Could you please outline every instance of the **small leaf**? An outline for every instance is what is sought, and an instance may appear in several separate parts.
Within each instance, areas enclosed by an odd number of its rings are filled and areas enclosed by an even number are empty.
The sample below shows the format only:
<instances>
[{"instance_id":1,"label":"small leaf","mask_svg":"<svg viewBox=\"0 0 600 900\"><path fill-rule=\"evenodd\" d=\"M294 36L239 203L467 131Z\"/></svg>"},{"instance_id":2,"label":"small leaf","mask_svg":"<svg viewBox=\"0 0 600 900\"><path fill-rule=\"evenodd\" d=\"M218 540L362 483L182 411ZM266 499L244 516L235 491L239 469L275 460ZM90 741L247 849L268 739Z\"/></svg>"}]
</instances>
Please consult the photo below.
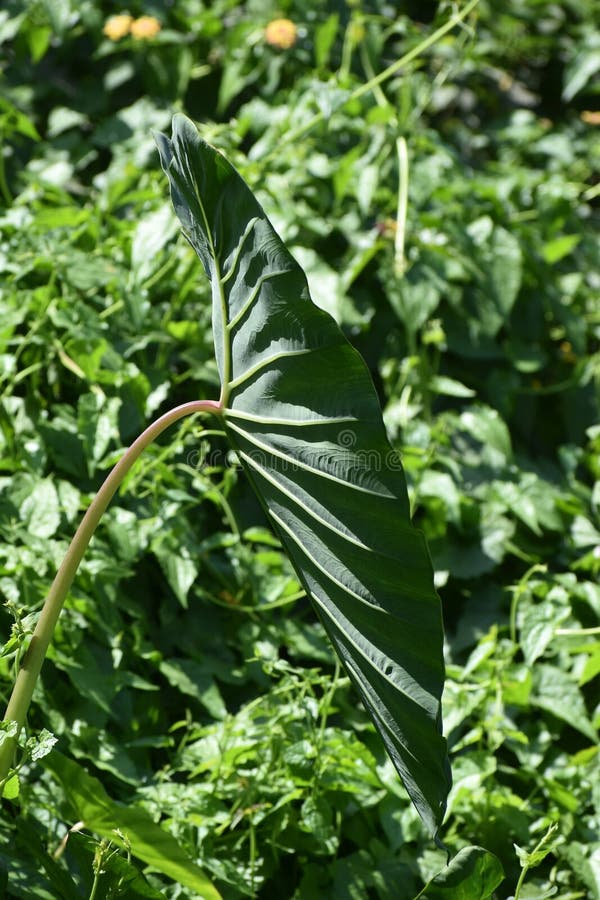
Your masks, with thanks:
<instances>
[{"instance_id":1,"label":"small leaf","mask_svg":"<svg viewBox=\"0 0 600 900\"><path fill-rule=\"evenodd\" d=\"M205 667L193 660L184 658L178 659L173 658L159 662L159 669L171 684L183 693L196 698L214 718L221 719L226 716L227 710L217 686Z\"/></svg>"},{"instance_id":2,"label":"small leaf","mask_svg":"<svg viewBox=\"0 0 600 900\"><path fill-rule=\"evenodd\" d=\"M165 204L138 222L132 239L131 256L132 268L137 281L142 282L149 277L161 261L160 251L176 232L176 220L169 204Z\"/></svg>"},{"instance_id":3,"label":"small leaf","mask_svg":"<svg viewBox=\"0 0 600 900\"><path fill-rule=\"evenodd\" d=\"M27 739L26 747L30 754L32 761L40 760L50 752L58 739L52 733L44 729L38 734Z\"/></svg>"},{"instance_id":4,"label":"small leaf","mask_svg":"<svg viewBox=\"0 0 600 900\"><path fill-rule=\"evenodd\" d=\"M506 425L496 410L483 406L475 406L461 414L460 423L475 439L482 443L487 450L493 452L499 463L503 464L512 458L511 438Z\"/></svg>"},{"instance_id":5,"label":"small leaf","mask_svg":"<svg viewBox=\"0 0 600 900\"><path fill-rule=\"evenodd\" d=\"M20 783L18 774L15 773L7 779L2 788L2 797L9 800L14 800L19 796L20 790Z\"/></svg>"},{"instance_id":6,"label":"small leaf","mask_svg":"<svg viewBox=\"0 0 600 900\"><path fill-rule=\"evenodd\" d=\"M519 603L518 622L521 648L527 664L531 666L545 651L555 636L556 629L569 615L569 606L559 607L550 596L543 601L536 603L531 601L528 597L523 597Z\"/></svg>"},{"instance_id":7,"label":"small leaf","mask_svg":"<svg viewBox=\"0 0 600 900\"><path fill-rule=\"evenodd\" d=\"M447 866L439 872L414 900L487 900L505 877L501 863L495 855L478 846L470 846L460 850Z\"/></svg>"},{"instance_id":8,"label":"small leaf","mask_svg":"<svg viewBox=\"0 0 600 900\"><path fill-rule=\"evenodd\" d=\"M119 398L113 398L107 399L94 393L88 393L80 396L78 404L78 429L82 439L90 475L94 473L97 465L105 454L112 439L118 436L118 426L117 419L121 402Z\"/></svg>"},{"instance_id":9,"label":"small leaf","mask_svg":"<svg viewBox=\"0 0 600 900\"><path fill-rule=\"evenodd\" d=\"M560 837L556 838L552 841L551 839L558 827L557 822L551 824L544 835L531 853L515 844L513 845L522 867L527 868L532 868L537 866L545 859L548 854L553 852Z\"/></svg>"},{"instance_id":10,"label":"small leaf","mask_svg":"<svg viewBox=\"0 0 600 900\"><path fill-rule=\"evenodd\" d=\"M435 375L430 379L429 386L430 390L441 395L463 398L472 397L476 396L476 392L457 380L444 375Z\"/></svg>"},{"instance_id":11,"label":"small leaf","mask_svg":"<svg viewBox=\"0 0 600 900\"><path fill-rule=\"evenodd\" d=\"M587 38L576 55L567 66L565 74L566 81L562 94L563 101L570 102L579 92L585 88L600 69L600 37L596 32L592 32Z\"/></svg>"},{"instance_id":12,"label":"small leaf","mask_svg":"<svg viewBox=\"0 0 600 900\"><path fill-rule=\"evenodd\" d=\"M559 261L570 254L574 248L578 245L581 239L581 235L572 234L570 235L563 235L548 242L544 245L542 253L544 258L548 263L552 264Z\"/></svg>"}]
</instances>

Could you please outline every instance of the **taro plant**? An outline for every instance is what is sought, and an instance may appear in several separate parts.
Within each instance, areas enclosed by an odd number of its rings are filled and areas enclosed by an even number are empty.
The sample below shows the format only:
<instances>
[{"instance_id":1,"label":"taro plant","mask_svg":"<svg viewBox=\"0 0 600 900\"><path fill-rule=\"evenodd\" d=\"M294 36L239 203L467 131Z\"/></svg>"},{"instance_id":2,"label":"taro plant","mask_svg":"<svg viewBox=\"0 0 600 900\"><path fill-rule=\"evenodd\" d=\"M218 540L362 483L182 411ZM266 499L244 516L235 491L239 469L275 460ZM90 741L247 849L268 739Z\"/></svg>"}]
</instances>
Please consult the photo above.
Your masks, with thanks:
<instances>
[{"instance_id":1,"label":"taro plant","mask_svg":"<svg viewBox=\"0 0 600 900\"><path fill-rule=\"evenodd\" d=\"M96 525L126 473L149 443L182 416L203 412L217 416L350 677L373 720L419 814L436 840L443 818L451 780L440 709L444 678L442 618L425 537L412 526L403 469L386 437L377 395L366 366L328 314L313 304L303 272L282 243L247 185L223 155L203 141L191 121L179 114L173 120L172 138L157 136L162 165L169 179L172 200L186 237L202 261L211 283L213 332L221 389L218 400L198 400L176 407L153 423L131 446L104 483L82 521L56 577L23 660L5 716L5 738L0 747L0 781L6 780L33 691L62 605ZM470 848L465 874L480 878L480 848Z\"/></svg>"}]
</instances>

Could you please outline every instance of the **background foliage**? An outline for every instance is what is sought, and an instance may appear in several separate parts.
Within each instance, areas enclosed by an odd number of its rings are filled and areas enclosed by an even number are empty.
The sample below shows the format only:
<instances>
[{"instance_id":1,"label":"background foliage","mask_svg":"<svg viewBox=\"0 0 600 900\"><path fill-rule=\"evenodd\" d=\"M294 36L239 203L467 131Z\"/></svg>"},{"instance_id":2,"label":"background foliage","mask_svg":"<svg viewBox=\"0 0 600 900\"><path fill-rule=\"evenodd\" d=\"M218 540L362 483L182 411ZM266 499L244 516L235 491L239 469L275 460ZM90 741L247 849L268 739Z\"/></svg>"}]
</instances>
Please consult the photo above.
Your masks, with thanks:
<instances>
[{"instance_id":1,"label":"background foliage","mask_svg":"<svg viewBox=\"0 0 600 900\"><path fill-rule=\"evenodd\" d=\"M345 106L348 95L446 20L454 7L441 3L202 2L130 3L122 38L106 22L124 11L111 2L7 2L0 13L0 587L4 600L0 669L5 695L48 586L84 507L122 450L157 413L183 400L217 396L208 285L191 250L180 240L151 136L180 108L202 123L203 134L237 165L307 274L315 300L330 311L365 357L379 391L391 439L403 455L416 522L429 539L446 621L448 680L444 706L454 777L444 838L452 852L479 843L499 856L506 878L494 896L600 898L598 739L600 504L598 197L598 3L482 0L473 16L390 82ZM189 421L148 453L110 508L76 580L36 697L19 775L5 786L0 871L8 897L195 897L193 874L170 876L159 858L146 870L107 834L75 830L77 795L103 796L117 828L124 808L144 812L177 840L184 858L209 872L224 897L389 898L412 897L445 863L445 854L432 847L265 521L220 434ZM298 28L289 47L268 43L267 24L284 15ZM408 174L397 164L397 138L406 139ZM405 237L398 201L408 191Z\"/></svg>"}]
</instances>

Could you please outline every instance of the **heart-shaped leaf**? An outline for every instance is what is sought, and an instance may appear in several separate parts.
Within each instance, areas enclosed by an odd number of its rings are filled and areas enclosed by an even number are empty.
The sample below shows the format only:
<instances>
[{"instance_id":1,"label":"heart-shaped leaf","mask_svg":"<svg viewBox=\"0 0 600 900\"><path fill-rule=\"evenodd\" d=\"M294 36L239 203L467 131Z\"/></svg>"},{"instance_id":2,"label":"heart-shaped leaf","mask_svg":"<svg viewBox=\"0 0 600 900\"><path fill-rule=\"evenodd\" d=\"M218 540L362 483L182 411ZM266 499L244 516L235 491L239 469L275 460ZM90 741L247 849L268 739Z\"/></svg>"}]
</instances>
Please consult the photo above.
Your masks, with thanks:
<instances>
[{"instance_id":1,"label":"heart-shaped leaf","mask_svg":"<svg viewBox=\"0 0 600 900\"><path fill-rule=\"evenodd\" d=\"M201 140L194 125L180 114L173 119L172 138L157 136L162 165L170 180L172 199L186 236L203 263L212 285L214 342L221 381L221 412L227 434L337 651L371 715L415 805L432 832L436 833L443 817L450 778L445 742L441 733L440 701L444 675L440 602L433 585L432 565L423 535L412 527L405 481L399 459L387 440L376 392L366 366L330 316L311 302L305 275L280 240L249 188L224 156Z\"/></svg>"}]
</instances>

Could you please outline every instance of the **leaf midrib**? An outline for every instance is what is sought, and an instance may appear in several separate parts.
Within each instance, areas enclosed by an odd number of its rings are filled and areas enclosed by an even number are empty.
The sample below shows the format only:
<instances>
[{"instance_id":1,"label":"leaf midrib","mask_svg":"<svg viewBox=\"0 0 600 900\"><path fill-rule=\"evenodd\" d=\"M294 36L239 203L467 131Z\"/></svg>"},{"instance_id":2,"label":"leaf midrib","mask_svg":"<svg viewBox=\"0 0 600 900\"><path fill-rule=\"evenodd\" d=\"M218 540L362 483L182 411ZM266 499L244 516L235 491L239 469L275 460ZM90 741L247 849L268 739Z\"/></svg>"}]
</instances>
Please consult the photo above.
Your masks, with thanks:
<instances>
[{"instance_id":1,"label":"leaf midrib","mask_svg":"<svg viewBox=\"0 0 600 900\"><path fill-rule=\"evenodd\" d=\"M215 245L212 236L212 232L204 204L200 195L196 179L192 179L193 187L202 217L209 246L210 255L213 261L215 272L214 272L218 287L222 322L221 332L222 336L223 372L219 403L222 409L226 408L229 396L229 385L231 378L231 346L226 338L227 330L227 307L224 286L225 282L221 273L221 269ZM237 257L233 264L237 264Z\"/></svg>"}]
</instances>

